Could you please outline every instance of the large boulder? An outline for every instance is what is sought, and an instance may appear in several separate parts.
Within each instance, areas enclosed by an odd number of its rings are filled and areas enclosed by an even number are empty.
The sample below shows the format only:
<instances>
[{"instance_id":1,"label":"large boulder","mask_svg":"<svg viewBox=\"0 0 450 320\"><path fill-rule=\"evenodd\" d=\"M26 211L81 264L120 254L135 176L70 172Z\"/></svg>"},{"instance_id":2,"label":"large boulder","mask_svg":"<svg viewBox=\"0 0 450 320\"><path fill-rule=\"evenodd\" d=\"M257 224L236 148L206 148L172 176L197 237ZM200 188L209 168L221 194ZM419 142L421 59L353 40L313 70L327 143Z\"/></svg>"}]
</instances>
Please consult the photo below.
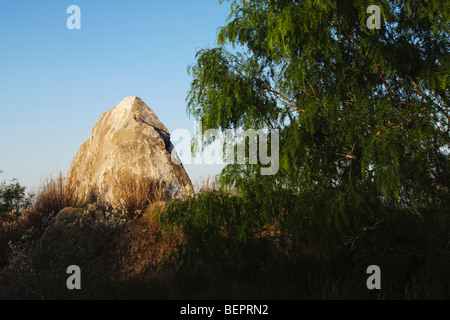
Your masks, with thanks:
<instances>
[{"instance_id":1,"label":"large boulder","mask_svg":"<svg viewBox=\"0 0 450 320\"><path fill-rule=\"evenodd\" d=\"M163 187L167 197L171 199L183 199L194 195L194 190L190 179L183 166L172 162L172 153L176 153L170 139L169 131L160 121L153 111L138 97L128 97L111 110L100 117L99 121L94 127L91 135L87 141L82 145L72 163L66 179L66 190L70 190L72 196L80 204L99 202L113 206L120 206L122 201L121 197L126 186L124 181L132 180L137 181L150 179Z\"/></svg>"}]
</instances>

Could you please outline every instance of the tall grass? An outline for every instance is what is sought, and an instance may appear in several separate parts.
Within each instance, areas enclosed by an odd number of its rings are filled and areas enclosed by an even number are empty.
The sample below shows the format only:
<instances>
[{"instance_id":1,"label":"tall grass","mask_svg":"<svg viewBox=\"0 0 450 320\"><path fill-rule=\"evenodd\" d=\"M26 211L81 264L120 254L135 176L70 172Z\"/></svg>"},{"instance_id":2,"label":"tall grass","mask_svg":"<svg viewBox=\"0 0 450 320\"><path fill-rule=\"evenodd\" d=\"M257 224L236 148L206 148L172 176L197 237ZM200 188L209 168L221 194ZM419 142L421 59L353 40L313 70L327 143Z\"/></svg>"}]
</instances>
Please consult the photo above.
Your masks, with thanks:
<instances>
[{"instance_id":1,"label":"tall grass","mask_svg":"<svg viewBox=\"0 0 450 320\"><path fill-rule=\"evenodd\" d=\"M41 185L36 196L33 207L36 211L44 213L57 213L61 210L66 207L72 206L74 207L78 205L78 204L74 195L74 190L67 187L65 183L65 178L61 172L59 175L55 177L51 176L47 177Z\"/></svg>"},{"instance_id":2,"label":"tall grass","mask_svg":"<svg viewBox=\"0 0 450 320\"><path fill-rule=\"evenodd\" d=\"M167 190L164 183L160 181L157 181L148 177L137 177L130 174L120 174L117 180L119 186L115 193L120 202L120 208L126 211L128 216L133 217L137 211L143 212L148 206L166 201L168 198Z\"/></svg>"},{"instance_id":3,"label":"tall grass","mask_svg":"<svg viewBox=\"0 0 450 320\"><path fill-rule=\"evenodd\" d=\"M215 178L208 176L207 178L201 177L196 180L193 184L194 190L196 194L197 194L201 192L208 192L212 191L217 190L219 189L219 185L217 183Z\"/></svg>"}]
</instances>

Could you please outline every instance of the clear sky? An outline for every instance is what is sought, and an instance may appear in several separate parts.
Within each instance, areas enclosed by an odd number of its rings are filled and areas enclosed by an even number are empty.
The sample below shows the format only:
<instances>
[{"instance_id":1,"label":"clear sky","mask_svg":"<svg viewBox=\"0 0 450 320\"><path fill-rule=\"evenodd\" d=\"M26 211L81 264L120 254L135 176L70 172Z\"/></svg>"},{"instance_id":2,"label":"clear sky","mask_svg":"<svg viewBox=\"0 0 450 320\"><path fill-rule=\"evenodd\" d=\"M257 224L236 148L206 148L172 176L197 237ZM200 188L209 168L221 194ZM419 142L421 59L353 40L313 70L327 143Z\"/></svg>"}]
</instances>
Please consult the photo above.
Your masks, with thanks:
<instances>
[{"instance_id":1,"label":"clear sky","mask_svg":"<svg viewBox=\"0 0 450 320\"><path fill-rule=\"evenodd\" d=\"M15 178L29 189L38 187L43 177L61 172L66 175L73 158L82 144L88 137L101 114L111 109L127 96L138 96L151 107L171 132L181 127L194 132L194 120L187 117L185 100L191 79L187 72L187 66L195 63L195 54L198 49L216 46L217 27L225 25L230 10L228 1L221 5L218 0L0 0L0 170L4 171L0 180ZM78 5L81 10L81 30L69 30L65 24L70 15L65 12L70 5ZM220 172L217 166L189 165L186 169L192 180Z\"/></svg>"}]
</instances>

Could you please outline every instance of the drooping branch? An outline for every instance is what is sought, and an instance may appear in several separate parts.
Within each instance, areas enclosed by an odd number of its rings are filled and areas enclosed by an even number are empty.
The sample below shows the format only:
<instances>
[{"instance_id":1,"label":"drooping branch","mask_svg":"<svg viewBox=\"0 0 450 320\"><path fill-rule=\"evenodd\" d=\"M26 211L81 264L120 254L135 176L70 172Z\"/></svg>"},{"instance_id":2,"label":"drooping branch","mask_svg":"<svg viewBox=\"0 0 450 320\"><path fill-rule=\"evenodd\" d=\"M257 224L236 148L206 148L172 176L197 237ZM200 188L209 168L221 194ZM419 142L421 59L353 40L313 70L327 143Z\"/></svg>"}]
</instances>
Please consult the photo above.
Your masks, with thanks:
<instances>
[{"instance_id":1,"label":"drooping branch","mask_svg":"<svg viewBox=\"0 0 450 320\"><path fill-rule=\"evenodd\" d=\"M410 89L415 92L430 103L437 108L439 112L441 112L443 116L447 119L448 122L447 125L450 123L450 119L449 112L446 110L432 99L430 96L423 92L423 91L411 77L410 76L410 80L413 86L414 87Z\"/></svg>"},{"instance_id":2,"label":"drooping branch","mask_svg":"<svg viewBox=\"0 0 450 320\"><path fill-rule=\"evenodd\" d=\"M275 89L270 85L268 81L261 72L252 70L254 74L260 78L264 84L265 90L264 88L265 93L267 93L271 95L279 102L285 107L285 111L289 114L294 112L305 111L297 107L296 103L292 101L279 91ZM238 65L243 69L247 69L245 65L244 65L238 61L234 60L233 62L237 65ZM232 67L242 75L240 72L236 67L232 66ZM230 63L229 66L231 66Z\"/></svg>"}]
</instances>

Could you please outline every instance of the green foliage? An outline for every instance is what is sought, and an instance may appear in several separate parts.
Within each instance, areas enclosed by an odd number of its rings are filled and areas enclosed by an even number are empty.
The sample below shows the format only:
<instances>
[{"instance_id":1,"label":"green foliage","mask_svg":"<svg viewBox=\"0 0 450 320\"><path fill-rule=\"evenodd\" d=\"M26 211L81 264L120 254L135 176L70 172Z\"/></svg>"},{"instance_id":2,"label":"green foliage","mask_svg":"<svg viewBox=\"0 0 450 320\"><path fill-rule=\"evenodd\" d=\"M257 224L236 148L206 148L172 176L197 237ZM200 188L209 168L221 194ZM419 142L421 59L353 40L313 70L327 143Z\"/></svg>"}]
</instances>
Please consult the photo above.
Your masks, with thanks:
<instances>
[{"instance_id":1,"label":"green foliage","mask_svg":"<svg viewBox=\"0 0 450 320\"><path fill-rule=\"evenodd\" d=\"M330 201L315 194L304 195L302 199L286 194L278 194L277 205L269 205L270 200L254 202L250 192L238 195L222 190L199 193L196 199L168 203L160 218L162 224L171 231L181 232L183 236L178 245L178 250L168 262L178 271L174 274L173 290L177 293L176 298L207 299L315 299L425 299L429 298L444 299L450 297L450 278L448 272L450 233L450 216L441 221L442 215L437 212L419 216L400 209L391 208L376 224L365 229L358 238L347 237L328 260L317 259L317 250L330 249L339 238L333 229L332 213L329 215ZM303 209L322 203L324 207L320 216L309 215L301 221L277 221L275 213L282 207L289 208L293 213L298 207ZM372 292L365 287L367 266L374 264L380 266L382 273L382 290ZM328 237L315 238L314 227L321 228L322 232L328 232ZM285 220L299 219L299 215L286 215ZM347 208L351 213L354 208L349 204ZM316 243L316 246L307 246L306 243ZM263 182L260 189L268 184Z\"/></svg>"},{"instance_id":2,"label":"green foliage","mask_svg":"<svg viewBox=\"0 0 450 320\"><path fill-rule=\"evenodd\" d=\"M189 266L200 262L202 268L218 263L223 264L232 256L234 266L239 269L251 261L256 251L248 249L257 246L257 242L262 241L258 235L264 230L264 221L258 218L259 213L254 203L248 202L243 198L233 196L223 190L218 191L202 192L196 198L185 201L176 201L169 203L160 218L162 225L179 227L187 237L184 244L179 247L179 258Z\"/></svg>"},{"instance_id":3,"label":"green foliage","mask_svg":"<svg viewBox=\"0 0 450 320\"><path fill-rule=\"evenodd\" d=\"M448 75L450 70L449 3L444 0L421 1L403 0L379 0L384 21L380 30L366 28L367 10L372 1L332 0L272 0L244 1L232 0L228 24L219 30L217 48L199 50L196 64L188 69L193 79L187 100L189 113L203 122L203 129L254 128L270 127L280 130L280 172L274 177L261 177L255 166L228 166L222 174L222 182L236 189L237 194L260 206L260 215L273 215L280 221L283 233L299 241L299 245L310 244L317 246L319 255L328 258L348 239L360 236L366 227L372 226L396 210L402 210L419 216L433 214L445 220L449 213L450 163L449 106Z\"/></svg>"},{"instance_id":4,"label":"green foliage","mask_svg":"<svg viewBox=\"0 0 450 320\"><path fill-rule=\"evenodd\" d=\"M31 202L32 195L26 195L25 191L26 187L22 187L17 180L13 179L11 183L7 184L5 180L0 185L0 221L11 220L15 218L14 215L16 216L23 210L29 207Z\"/></svg>"},{"instance_id":5,"label":"green foliage","mask_svg":"<svg viewBox=\"0 0 450 320\"><path fill-rule=\"evenodd\" d=\"M183 235L178 244L178 249L165 263L170 267L175 267L174 282L176 298L206 298L211 299L264 297L269 298L283 297L284 287L287 283L292 282L293 269L286 273L282 272L283 268L292 268L287 263L291 261L287 253L288 245L281 242L278 225L270 216L261 217L261 205L246 198L234 195L222 189L217 191L200 192L197 197L186 201L175 201L168 203L160 218L160 223L170 232L178 230ZM270 291L264 290L264 286L273 287Z\"/></svg>"}]
</instances>

